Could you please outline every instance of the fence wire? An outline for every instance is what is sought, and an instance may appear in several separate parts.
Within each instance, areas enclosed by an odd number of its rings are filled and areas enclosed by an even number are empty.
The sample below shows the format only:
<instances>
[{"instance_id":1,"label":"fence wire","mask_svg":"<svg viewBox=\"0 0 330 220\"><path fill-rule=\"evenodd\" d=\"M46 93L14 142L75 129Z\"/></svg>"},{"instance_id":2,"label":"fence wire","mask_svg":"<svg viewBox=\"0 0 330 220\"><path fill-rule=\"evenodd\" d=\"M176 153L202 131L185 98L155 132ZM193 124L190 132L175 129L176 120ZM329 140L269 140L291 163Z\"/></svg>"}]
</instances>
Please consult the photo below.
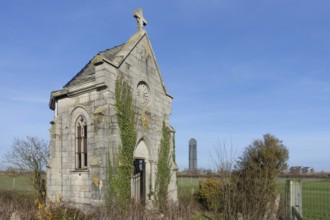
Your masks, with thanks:
<instances>
[{"instance_id":1,"label":"fence wire","mask_svg":"<svg viewBox=\"0 0 330 220\"><path fill-rule=\"evenodd\" d=\"M303 214L303 220L330 220L330 180L325 180L307 179L302 181L302 192Z\"/></svg>"}]
</instances>

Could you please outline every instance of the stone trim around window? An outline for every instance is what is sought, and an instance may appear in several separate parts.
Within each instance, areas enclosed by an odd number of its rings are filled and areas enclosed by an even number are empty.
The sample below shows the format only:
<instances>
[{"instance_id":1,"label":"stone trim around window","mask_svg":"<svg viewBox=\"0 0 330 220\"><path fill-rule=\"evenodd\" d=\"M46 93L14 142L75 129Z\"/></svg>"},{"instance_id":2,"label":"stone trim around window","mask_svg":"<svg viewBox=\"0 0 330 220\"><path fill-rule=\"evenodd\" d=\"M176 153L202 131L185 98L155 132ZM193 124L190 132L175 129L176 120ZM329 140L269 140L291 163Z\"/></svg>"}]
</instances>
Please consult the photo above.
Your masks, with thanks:
<instances>
[{"instance_id":1,"label":"stone trim around window","mask_svg":"<svg viewBox=\"0 0 330 220\"><path fill-rule=\"evenodd\" d=\"M87 122L84 116L80 115L79 115L76 121L75 128L75 169L78 170L83 170L87 169L88 163L88 149L87 142L88 144L87 137Z\"/></svg>"}]
</instances>

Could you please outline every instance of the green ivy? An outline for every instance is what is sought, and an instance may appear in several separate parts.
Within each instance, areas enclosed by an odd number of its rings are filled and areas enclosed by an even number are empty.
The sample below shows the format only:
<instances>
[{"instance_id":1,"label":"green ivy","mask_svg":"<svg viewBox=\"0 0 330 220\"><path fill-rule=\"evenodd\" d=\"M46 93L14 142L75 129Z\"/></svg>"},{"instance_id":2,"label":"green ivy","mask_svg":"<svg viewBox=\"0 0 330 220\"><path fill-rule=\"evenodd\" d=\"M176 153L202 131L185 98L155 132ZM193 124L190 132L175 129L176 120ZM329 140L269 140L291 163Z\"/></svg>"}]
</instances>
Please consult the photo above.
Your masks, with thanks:
<instances>
[{"instance_id":1,"label":"green ivy","mask_svg":"<svg viewBox=\"0 0 330 220\"><path fill-rule=\"evenodd\" d=\"M175 148L176 150L175 141L175 134L173 131L173 155L172 155L174 163L176 163L176 159Z\"/></svg>"},{"instance_id":2,"label":"green ivy","mask_svg":"<svg viewBox=\"0 0 330 220\"><path fill-rule=\"evenodd\" d=\"M121 77L116 80L115 94L116 102L114 106L117 112L117 117L121 140L121 145L117 154L113 154L113 163L108 163L108 169L110 189L109 190L109 196L108 200L114 201L121 209L125 209L130 200L131 196L131 179L133 172L134 148L136 144L136 138L137 136L135 126L135 116L132 93L132 90L128 82Z\"/></svg>"},{"instance_id":3,"label":"green ivy","mask_svg":"<svg viewBox=\"0 0 330 220\"><path fill-rule=\"evenodd\" d=\"M163 122L162 135L159 152L159 157L157 166L156 187L156 193L157 191L156 200L157 204L160 209L165 208L167 204L168 191L168 187L170 182L170 158L170 146L171 132L169 127L165 125L165 122Z\"/></svg>"}]
</instances>

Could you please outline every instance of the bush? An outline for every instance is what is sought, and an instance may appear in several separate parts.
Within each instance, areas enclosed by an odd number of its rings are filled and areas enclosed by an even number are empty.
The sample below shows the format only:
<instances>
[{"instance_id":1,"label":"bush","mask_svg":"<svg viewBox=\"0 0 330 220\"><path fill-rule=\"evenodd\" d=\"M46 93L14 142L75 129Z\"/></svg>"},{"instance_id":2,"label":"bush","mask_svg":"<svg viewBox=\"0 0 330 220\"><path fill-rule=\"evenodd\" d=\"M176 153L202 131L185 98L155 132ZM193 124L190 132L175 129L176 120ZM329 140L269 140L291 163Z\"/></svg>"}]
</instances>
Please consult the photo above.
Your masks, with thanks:
<instances>
[{"instance_id":1,"label":"bush","mask_svg":"<svg viewBox=\"0 0 330 220\"><path fill-rule=\"evenodd\" d=\"M200 190L196 195L197 201L205 208L210 211L216 212L220 212L223 219L230 219L235 218L239 215L248 220L252 219L257 220L267 218L268 213L277 213L274 203L277 196L276 185L276 180L279 174L287 167L288 151L279 139L269 134L265 134L262 140L257 140L247 147L241 158L237 162L236 170L231 171L232 161L221 161L221 156L217 162L219 178L210 178L200 185Z\"/></svg>"},{"instance_id":2,"label":"bush","mask_svg":"<svg viewBox=\"0 0 330 220\"><path fill-rule=\"evenodd\" d=\"M245 219L262 219L268 208L266 208L273 204L277 195L276 188L276 180L279 174L287 167L288 153L287 149L278 138L269 134L264 135L262 140L257 140L247 147L242 157L238 162L238 171L236 172L238 195L240 196L236 199L240 207L240 211L243 215Z\"/></svg>"},{"instance_id":3,"label":"bush","mask_svg":"<svg viewBox=\"0 0 330 220\"><path fill-rule=\"evenodd\" d=\"M199 192L194 195L196 199L201 205L204 208L211 211L219 211L220 208L223 204L224 203L222 195L223 187L223 183L217 178L212 177L210 178L200 184Z\"/></svg>"}]
</instances>

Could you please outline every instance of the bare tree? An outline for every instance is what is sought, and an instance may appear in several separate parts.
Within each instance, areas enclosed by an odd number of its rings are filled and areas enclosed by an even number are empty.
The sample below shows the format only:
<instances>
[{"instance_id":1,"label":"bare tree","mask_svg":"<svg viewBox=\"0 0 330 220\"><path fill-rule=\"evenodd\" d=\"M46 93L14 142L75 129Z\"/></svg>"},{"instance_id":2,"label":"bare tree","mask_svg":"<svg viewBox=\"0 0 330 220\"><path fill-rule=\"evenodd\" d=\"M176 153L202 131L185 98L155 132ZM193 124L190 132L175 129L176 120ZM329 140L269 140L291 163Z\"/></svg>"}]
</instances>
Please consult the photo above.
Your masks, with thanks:
<instances>
[{"instance_id":1,"label":"bare tree","mask_svg":"<svg viewBox=\"0 0 330 220\"><path fill-rule=\"evenodd\" d=\"M48 162L49 158L49 146L48 142L44 140L37 137L27 136L26 138L18 139L20 138L15 138L12 144L10 149L4 155L3 162L7 164L9 167L13 167L17 169L22 170L29 172L33 187L36 189L40 198L45 198L45 184L42 178L43 169Z\"/></svg>"},{"instance_id":2,"label":"bare tree","mask_svg":"<svg viewBox=\"0 0 330 220\"><path fill-rule=\"evenodd\" d=\"M219 140L215 146L215 150L211 157L216 170L219 177L219 180L222 186L221 193L221 198L218 200L222 201L222 206L221 211L224 219L232 219L236 214L237 204L235 200L236 195L237 191L237 185L236 178L233 178L233 172L236 166L237 158L237 154L234 149L232 144L228 147L225 142L221 143Z\"/></svg>"}]
</instances>

